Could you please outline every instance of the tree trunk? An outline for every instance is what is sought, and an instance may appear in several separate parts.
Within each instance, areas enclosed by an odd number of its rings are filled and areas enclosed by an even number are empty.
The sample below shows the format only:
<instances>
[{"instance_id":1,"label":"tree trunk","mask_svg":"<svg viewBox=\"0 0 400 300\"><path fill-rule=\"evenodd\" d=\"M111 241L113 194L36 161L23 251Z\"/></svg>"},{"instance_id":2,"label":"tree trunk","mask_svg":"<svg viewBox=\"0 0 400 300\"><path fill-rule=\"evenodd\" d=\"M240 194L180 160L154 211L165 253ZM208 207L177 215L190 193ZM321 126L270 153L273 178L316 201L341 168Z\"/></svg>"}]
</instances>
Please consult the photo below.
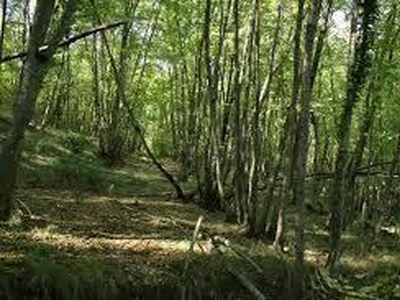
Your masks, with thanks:
<instances>
[{"instance_id":1,"label":"tree trunk","mask_svg":"<svg viewBox=\"0 0 400 300\"><path fill-rule=\"evenodd\" d=\"M180 186L175 180L173 176L160 164L148 145L146 141L142 131L134 116L133 112L126 97L124 85L122 82L123 78L122 78L118 68L115 60L112 54L110 46L105 32L101 32L101 35L106 48L107 54L110 61L115 81L119 90L121 98L121 102L123 106L124 106L128 113L129 120L133 128L138 135L144 147L147 154L155 165L159 170L166 178L174 188L177 194L177 197L181 199L185 199L185 196ZM96 18L100 24L100 17L97 11L94 0L92 0L92 6L94 10Z\"/></svg>"},{"instance_id":2,"label":"tree trunk","mask_svg":"<svg viewBox=\"0 0 400 300\"><path fill-rule=\"evenodd\" d=\"M256 0L253 5L254 5L254 51L255 55L254 59L255 63L254 67L255 69L255 93L254 91L255 103L252 128L253 136L251 166L249 174L249 189L248 196L250 204L249 223L249 231L250 233L254 232L256 226L258 209L260 200L259 193L259 185L261 169L262 149L262 133L260 123L262 108L262 102L260 96L261 91L260 74L260 65L259 61L260 57L260 34L259 11L260 7L258 0Z\"/></svg>"},{"instance_id":3,"label":"tree trunk","mask_svg":"<svg viewBox=\"0 0 400 300\"><path fill-rule=\"evenodd\" d=\"M69 27L75 7L75 0L69 0L59 22L58 26L49 40L49 49L44 53L40 53L39 49L45 41L55 7L55 1L43 0L38 0L35 11L32 32L29 38L27 55L26 60L23 66L19 91L15 99L13 115L13 125L11 131L4 144L0 156L0 218L5 219L9 218L13 204L13 194L15 186L19 161L22 149L22 144L27 126L33 115L36 101L51 58L54 55L57 44L64 36Z\"/></svg>"},{"instance_id":4,"label":"tree trunk","mask_svg":"<svg viewBox=\"0 0 400 300\"><path fill-rule=\"evenodd\" d=\"M233 8L234 28L234 89L233 93L235 109L234 121L235 135L235 162L236 166L234 180L235 191L234 195L237 219L238 223L242 223L246 221L244 199L245 195L243 173L244 175L243 148L243 143L241 115L242 112L240 94L241 94L240 73L239 44L239 0L234 0Z\"/></svg>"},{"instance_id":5,"label":"tree trunk","mask_svg":"<svg viewBox=\"0 0 400 300\"><path fill-rule=\"evenodd\" d=\"M0 33L0 60L2 59L3 55L4 41L6 25L7 7L7 0L3 0L2 3L2 8Z\"/></svg>"},{"instance_id":6,"label":"tree trunk","mask_svg":"<svg viewBox=\"0 0 400 300\"><path fill-rule=\"evenodd\" d=\"M304 280L304 215L305 183L307 172L308 151L309 129L311 105L312 101L313 77L313 73L314 43L316 31L316 27L318 23L319 15L322 3L318 0L313 0L310 6L305 35L305 44L304 48L305 52L305 63L303 77L303 84L302 95L300 103L300 113L297 125L293 156L293 173L291 180L293 191L293 199L296 206L295 225L295 266L294 289L297 299L303 298ZM299 0L299 7L304 6L304 1Z\"/></svg>"},{"instance_id":7,"label":"tree trunk","mask_svg":"<svg viewBox=\"0 0 400 300\"><path fill-rule=\"evenodd\" d=\"M338 152L336 158L331 205L330 232L330 251L327 262L327 266L332 276L337 276L339 269L339 262L341 254L341 238L343 222L343 208L345 196L346 180L346 174L348 167L349 157L348 152L353 110L368 73L371 60L369 51L373 45L374 39L374 29L378 5L376 0L368 0L358 4L363 11L362 16L362 23L360 29L361 38L357 40L355 47L353 62L350 66L348 84L345 101L338 132Z\"/></svg>"}]
</instances>

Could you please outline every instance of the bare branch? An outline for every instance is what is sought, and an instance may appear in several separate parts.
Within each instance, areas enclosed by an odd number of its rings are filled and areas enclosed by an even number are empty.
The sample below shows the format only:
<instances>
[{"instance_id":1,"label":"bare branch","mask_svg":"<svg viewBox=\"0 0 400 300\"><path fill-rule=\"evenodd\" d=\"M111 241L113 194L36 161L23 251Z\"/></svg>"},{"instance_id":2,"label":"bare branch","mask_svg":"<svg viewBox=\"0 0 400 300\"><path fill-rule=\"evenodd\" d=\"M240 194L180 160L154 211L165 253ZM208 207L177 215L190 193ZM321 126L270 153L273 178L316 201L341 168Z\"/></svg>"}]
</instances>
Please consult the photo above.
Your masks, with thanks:
<instances>
[{"instance_id":1,"label":"bare branch","mask_svg":"<svg viewBox=\"0 0 400 300\"><path fill-rule=\"evenodd\" d=\"M112 23L92 28L86 31L68 38L66 38L59 43L56 48L59 48L68 46L90 35L92 35L98 32L99 32L111 29L118 27L126 23L128 21L126 20L122 20L124 21L119 21ZM18 53L10 55L4 57L0 60L0 64L6 62L11 61L17 59L26 57L27 53L26 51L23 51ZM49 49L49 45L44 45L39 48L39 52L44 52L48 50Z\"/></svg>"}]
</instances>

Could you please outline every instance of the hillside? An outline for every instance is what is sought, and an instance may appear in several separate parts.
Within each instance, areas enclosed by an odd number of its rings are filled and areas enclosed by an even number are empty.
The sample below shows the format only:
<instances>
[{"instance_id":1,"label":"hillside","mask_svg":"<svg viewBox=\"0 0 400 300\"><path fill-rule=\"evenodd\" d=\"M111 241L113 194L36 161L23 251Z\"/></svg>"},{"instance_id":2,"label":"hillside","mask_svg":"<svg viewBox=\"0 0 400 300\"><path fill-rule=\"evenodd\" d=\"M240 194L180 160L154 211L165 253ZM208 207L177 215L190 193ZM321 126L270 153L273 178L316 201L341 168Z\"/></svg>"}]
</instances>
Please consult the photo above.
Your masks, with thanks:
<instances>
[{"instance_id":1,"label":"hillside","mask_svg":"<svg viewBox=\"0 0 400 300\"><path fill-rule=\"evenodd\" d=\"M281 256L267 243L246 238L238 225L226 223L223 213L210 213L191 203L183 203L174 198L170 186L146 158L130 158L125 166L111 170L104 168L93 153L92 141L84 137L55 131L29 133L16 198L17 211L10 221L1 225L0 234L1 238L0 249L1 262L0 297L8 299L35 297L42 299L110 299L114 298L175 299L183 293L193 298L254 299L242 277L253 284L269 299L286 299L292 249L290 246L288 255ZM318 272L326 256L327 236L321 229L309 228L311 238L307 243L310 283L309 298L320 299L359 292L360 297L365 293L392 300L399 290L391 281L377 283L375 279L383 280L381 276L390 274L392 280L399 280L395 271L399 266L399 252L386 245L377 245L373 255L357 256L358 246L351 236L345 239L346 246L354 249L344 257L349 273L340 282L327 284ZM190 251L194 229L200 216L204 216L194 248ZM228 243L218 248L211 238ZM76 143L65 143L74 137ZM76 142L81 142L78 154ZM316 214L309 218L319 218Z\"/></svg>"}]
</instances>

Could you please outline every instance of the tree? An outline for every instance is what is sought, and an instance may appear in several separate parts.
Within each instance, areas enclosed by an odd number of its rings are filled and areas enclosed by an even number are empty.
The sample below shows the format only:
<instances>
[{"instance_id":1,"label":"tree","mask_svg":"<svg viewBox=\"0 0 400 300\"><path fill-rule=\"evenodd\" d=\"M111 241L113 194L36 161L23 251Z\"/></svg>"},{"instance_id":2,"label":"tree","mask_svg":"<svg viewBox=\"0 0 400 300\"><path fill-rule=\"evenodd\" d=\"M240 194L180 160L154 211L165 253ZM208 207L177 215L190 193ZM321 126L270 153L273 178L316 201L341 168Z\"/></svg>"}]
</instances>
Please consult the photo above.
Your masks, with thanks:
<instances>
[{"instance_id":1,"label":"tree","mask_svg":"<svg viewBox=\"0 0 400 300\"><path fill-rule=\"evenodd\" d=\"M341 238L343 222L343 208L346 192L348 160L349 137L352 123L353 111L361 90L367 78L371 62L371 51L373 47L375 36L375 24L377 16L378 4L376 0L367 0L363 2L356 1L354 10L357 18L361 18L361 26L352 34L360 34L355 39L355 46L354 55L349 70L346 96L343 108L338 134L338 147L335 165L331 208L330 229L330 251L327 262L331 275L337 275L341 253ZM360 16L359 10L363 10Z\"/></svg>"},{"instance_id":2,"label":"tree","mask_svg":"<svg viewBox=\"0 0 400 300\"><path fill-rule=\"evenodd\" d=\"M2 3L2 11L1 18L0 37L0 61L3 56L3 50L5 33L6 25L7 7L8 0L3 0Z\"/></svg>"},{"instance_id":3,"label":"tree","mask_svg":"<svg viewBox=\"0 0 400 300\"><path fill-rule=\"evenodd\" d=\"M304 40L305 61L304 65L304 69L301 73L303 78L302 93L300 104L300 114L297 123L295 141L293 151L293 176L291 180L293 188L293 196L296 207L295 244L296 271L295 286L295 293L302 299L303 284L304 242L304 227L303 220L304 216L305 180L307 173L308 149L310 114L311 109L313 85L312 81L313 79L314 47L316 31L322 4L321 1L316 0L311 3L308 14L306 30ZM299 1L299 19L302 15L302 10L304 5L304 1Z\"/></svg>"},{"instance_id":4,"label":"tree","mask_svg":"<svg viewBox=\"0 0 400 300\"><path fill-rule=\"evenodd\" d=\"M10 133L3 145L0 157L0 174L2 175L0 179L0 218L7 219L10 215L13 203L13 195L19 161L23 145L23 141L26 129L34 113L35 103L41 88L41 84L46 74L58 44L68 31L71 24L76 4L74 0L69 0L65 5L64 11L57 25L50 36L48 33L54 12L55 6L55 1L51 1L39 0L36 5L31 34L29 38L26 58L21 71L20 87L15 99L13 117L13 125ZM45 52L39 52L40 47L45 44L46 38L48 42L48 47Z\"/></svg>"}]
</instances>

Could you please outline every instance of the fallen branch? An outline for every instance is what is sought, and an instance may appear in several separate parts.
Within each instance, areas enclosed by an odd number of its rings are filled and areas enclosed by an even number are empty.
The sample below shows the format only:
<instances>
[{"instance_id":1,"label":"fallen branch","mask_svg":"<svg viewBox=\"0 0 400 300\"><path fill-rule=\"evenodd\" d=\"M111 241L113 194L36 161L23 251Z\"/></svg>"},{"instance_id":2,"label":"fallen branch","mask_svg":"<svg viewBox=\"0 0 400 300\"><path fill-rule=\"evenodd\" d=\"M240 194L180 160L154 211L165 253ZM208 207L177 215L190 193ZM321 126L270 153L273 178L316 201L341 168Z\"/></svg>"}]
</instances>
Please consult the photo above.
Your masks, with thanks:
<instances>
[{"instance_id":1,"label":"fallen branch","mask_svg":"<svg viewBox=\"0 0 400 300\"><path fill-rule=\"evenodd\" d=\"M221 252L221 247L227 248L233 252L233 254L242 259L246 260L249 264L253 266L256 271L261 274L263 274L263 271L259 265L247 255L237 248L230 244L228 240L222 239L220 237L216 238L217 237L211 237L211 239L213 246Z\"/></svg>"},{"instance_id":2,"label":"fallen branch","mask_svg":"<svg viewBox=\"0 0 400 300\"><path fill-rule=\"evenodd\" d=\"M253 295L254 299L261 300L265 300L266 298L249 279L227 264L227 268L230 273L235 276L242 285L247 288L252 295Z\"/></svg>"},{"instance_id":3,"label":"fallen branch","mask_svg":"<svg viewBox=\"0 0 400 300\"><path fill-rule=\"evenodd\" d=\"M31 219L33 216L33 215L31 211L27 205L21 200L17 198L16 201L25 209Z\"/></svg>"},{"instance_id":4,"label":"fallen branch","mask_svg":"<svg viewBox=\"0 0 400 300\"><path fill-rule=\"evenodd\" d=\"M203 216L200 216L196 224L193 234L190 246L188 250L183 273L183 278L186 278L187 273L194 249L195 244L197 243L197 239L199 234L200 227L203 220ZM185 299L186 291L186 286L184 285L182 286L181 295L181 299ZM196 283L197 283L195 279L194 281Z\"/></svg>"},{"instance_id":5,"label":"fallen branch","mask_svg":"<svg viewBox=\"0 0 400 300\"><path fill-rule=\"evenodd\" d=\"M263 271L259 265L252 259L247 255L238 249L235 249L231 246L229 246L230 249L239 257L240 257L250 263L258 273L263 274Z\"/></svg>"},{"instance_id":6,"label":"fallen branch","mask_svg":"<svg viewBox=\"0 0 400 300\"><path fill-rule=\"evenodd\" d=\"M194 249L195 244L196 244L201 224L204 218L203 216L200 216L196 224L193 234L190 246L188 251L187 254L184 270L183 276L185 277L189 266Z\"/></svg>"},{"instance_id":7,"label":"fallen branch","mask_svg":"<svg viewBox=\"0 0 400 300\"><path fill-rule=\"evenodd\" d=\"M261 292L249 279L234 268L231 267L228 261L225 262L228 271L237 278L238 281L246 288L247 288L252 295L254 299L261 300L265 300L266 298ZM237 256L238 254L238 253L232 249L232 247L228 244L219 240L212 238L212 241L215 248L218 252L220 255L224 254L224 251L220 248L223 247L227 247L233 251ZM250 259L250 261L253 267L256 267L257 271L261 270L261 268Z\"/></svg>"}]
</instances>

